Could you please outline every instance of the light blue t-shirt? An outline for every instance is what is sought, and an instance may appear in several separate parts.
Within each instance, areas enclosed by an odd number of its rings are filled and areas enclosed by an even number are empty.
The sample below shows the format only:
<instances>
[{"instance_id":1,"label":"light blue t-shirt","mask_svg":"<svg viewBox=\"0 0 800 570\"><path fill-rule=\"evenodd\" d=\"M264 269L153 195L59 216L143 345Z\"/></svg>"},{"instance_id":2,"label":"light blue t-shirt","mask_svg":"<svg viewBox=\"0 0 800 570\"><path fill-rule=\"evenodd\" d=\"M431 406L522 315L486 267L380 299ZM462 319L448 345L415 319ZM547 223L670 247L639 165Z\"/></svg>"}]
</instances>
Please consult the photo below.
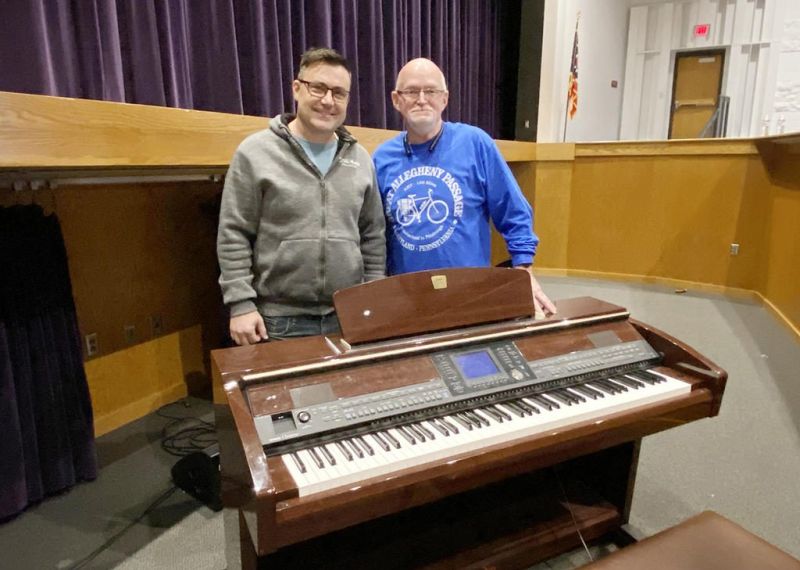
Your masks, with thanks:
<instances>
[{"instance_id":1,"label":"light blue t-shirt","mask_svg":"<svg viewBox=\"0 0 800 570\"><path fill-rule=\"evenodd\" d=\"M334 159L338 143L338 140L334 138L332 141L325 143L316 143L297 137L297 140L308 156L312 160L324 177L330 168Z\"/></svg>"}]
</instances>

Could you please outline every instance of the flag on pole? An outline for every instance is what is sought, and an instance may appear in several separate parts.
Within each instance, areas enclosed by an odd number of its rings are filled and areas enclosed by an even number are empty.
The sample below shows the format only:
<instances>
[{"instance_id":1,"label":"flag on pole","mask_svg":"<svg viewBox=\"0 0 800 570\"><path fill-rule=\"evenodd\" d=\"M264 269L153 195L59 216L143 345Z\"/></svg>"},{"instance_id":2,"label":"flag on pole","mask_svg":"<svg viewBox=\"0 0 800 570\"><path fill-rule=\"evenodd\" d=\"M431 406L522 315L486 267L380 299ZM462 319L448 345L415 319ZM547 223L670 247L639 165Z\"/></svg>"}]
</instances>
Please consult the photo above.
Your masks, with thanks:
<instances>
[{"instance_id":1,"label":"flag on pole","mask_svg":"<svg viewBox=\"0 0 800 570\"><path fill-rule=\"evenodd\" d=\"M567 112L570 119L574 118L578 108L578 26L580 15L576 23L570 68L568 85Z\"/></svg>"}]
</instances>

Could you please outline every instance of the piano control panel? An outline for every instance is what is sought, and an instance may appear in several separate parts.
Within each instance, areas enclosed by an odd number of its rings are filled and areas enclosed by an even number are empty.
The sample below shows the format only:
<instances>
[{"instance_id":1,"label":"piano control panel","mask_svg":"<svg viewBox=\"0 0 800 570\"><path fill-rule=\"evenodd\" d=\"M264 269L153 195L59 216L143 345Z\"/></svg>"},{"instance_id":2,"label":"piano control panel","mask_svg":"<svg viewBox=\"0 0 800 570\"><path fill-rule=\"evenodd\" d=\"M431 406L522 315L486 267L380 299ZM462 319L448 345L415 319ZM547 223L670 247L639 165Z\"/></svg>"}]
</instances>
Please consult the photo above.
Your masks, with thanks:
<instances>
[{"instance_id":1,"label":"piano control panel","mask_svg":"<svg viewBox=\"0 0 800 570\"><path fill-rule=\"evenodd\" d=\"M278 446L375 421L492 395L512 389L521 389L533 392L569 385L582 379L623 370L650 365L659 359L659 354L643 339L564 354L527 362L513 341L505 341L434 353L429 356L440 375L425 382L352 397L335 399L330 401L254 418L261 443L266 448Z\"/></svg>"}]
</instances>

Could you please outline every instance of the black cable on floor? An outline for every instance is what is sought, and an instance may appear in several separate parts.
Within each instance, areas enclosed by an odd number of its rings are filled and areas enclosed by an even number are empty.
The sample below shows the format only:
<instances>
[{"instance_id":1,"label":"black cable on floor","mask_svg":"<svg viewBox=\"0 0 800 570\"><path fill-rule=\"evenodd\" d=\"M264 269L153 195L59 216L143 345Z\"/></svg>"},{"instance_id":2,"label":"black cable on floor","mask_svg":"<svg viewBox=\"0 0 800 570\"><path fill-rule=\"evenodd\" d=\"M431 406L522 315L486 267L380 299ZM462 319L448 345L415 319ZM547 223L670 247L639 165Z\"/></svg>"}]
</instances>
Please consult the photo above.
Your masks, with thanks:
<instances>
[{"instance_id":1,"label":"black cable on floor","mask_svg":"<svg viewBox=\"0 0 800 570\"><path fill-rule=\"evenodd\" d=\"M135 519L131 521L124 527L117 532L91 553L70 567L70 570L77 570L82 568L106 550L118 539L173 494L178 488L174 485L165 491L158 497Z\"/></svg>"},{"instance_id":2,"label":"black cable on floor","mask_svg":"<svg viewBox=\"0 0 800 570\"><path fill-rule=\"evenodd\" d=\"M188 408L186 401L180 401L163 406L156 411L157 416L170 420L162 429L161 448L171 455L182 457L204 449L218 442L214 424L199 418L167 414L165 410L171 407L182 404Z\"/></svg>"}]
</instances>

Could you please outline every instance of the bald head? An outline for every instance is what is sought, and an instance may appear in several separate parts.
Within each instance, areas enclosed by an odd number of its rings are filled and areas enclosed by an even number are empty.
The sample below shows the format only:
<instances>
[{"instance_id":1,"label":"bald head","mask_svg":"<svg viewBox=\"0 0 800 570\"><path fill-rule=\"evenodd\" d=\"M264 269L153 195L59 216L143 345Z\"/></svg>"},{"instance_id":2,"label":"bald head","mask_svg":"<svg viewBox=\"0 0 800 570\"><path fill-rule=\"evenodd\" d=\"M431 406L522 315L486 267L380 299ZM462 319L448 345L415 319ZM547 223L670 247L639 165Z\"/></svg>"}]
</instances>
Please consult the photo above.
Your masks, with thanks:
<instances>
[{"instance_id":1,"label":"bald head","mask_svg":"<svg viewBox=\"0 0 800 570\"><path fill-rule=\"evenodd\" d=\"M447 90L446 81L442 70L431 60L424 58L418 58L412 60L405 64L398 74L396 81L396 90L402 90L407 83L412 80L419 80L423 79L434 83L436 87L443 90Z\"/></svg>"}]
</instances>

